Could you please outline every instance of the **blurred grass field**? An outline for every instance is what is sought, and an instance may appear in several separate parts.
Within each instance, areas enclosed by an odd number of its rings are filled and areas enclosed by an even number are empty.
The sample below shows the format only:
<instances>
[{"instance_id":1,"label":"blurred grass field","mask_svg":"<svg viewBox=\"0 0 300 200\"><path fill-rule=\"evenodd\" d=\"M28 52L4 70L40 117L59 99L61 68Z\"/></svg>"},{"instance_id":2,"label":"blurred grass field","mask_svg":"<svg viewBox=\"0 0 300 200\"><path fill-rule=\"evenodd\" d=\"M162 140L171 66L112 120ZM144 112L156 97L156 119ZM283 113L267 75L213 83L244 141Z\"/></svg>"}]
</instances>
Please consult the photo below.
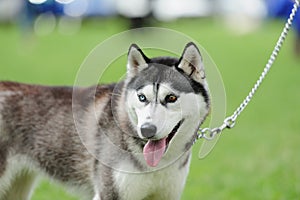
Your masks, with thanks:
<instances>
[{"instance_id":1,"label":"blurred grass field","mask_svg":"<svg viewBox=\"0 0 300 200\"><path fill-rule=\"evenodd\" d=\"M293 50L294 33L291 32L270 73L250 104L240 117L234 129L224 132L214 149L208 156L201 160L197 158L201 143L193 147L194 154L189 175L182 199L185 200L212 199L247 199L251 200L282 199L295 200L300 198L300 89L300 59L295 57ZM0 25L0 80L8 80L39 84L62 85L73 85L77 71L84 59L95 46L112 35L126 29L122 19L101 19L85 22L81 30L75 35L63 35L57 31L47 36L22 35L18 28L13 25ZM227 95L227 111L228 115L232 113L247 94L260 74L283 27L283 21L266 21L262 27L255 32L244 35L233 35L222 26L210 19L185 19L174 22L156 24L162 27L174 29L195 39L206 49L217 65L223 77ZM61 187L42 180L35 191L33 200L75 200L76 198L65 192ZM119 75L110 74L105 80L118 81ZM125 72L125 62L122 70Z\"/></svg>"}]
</instances>

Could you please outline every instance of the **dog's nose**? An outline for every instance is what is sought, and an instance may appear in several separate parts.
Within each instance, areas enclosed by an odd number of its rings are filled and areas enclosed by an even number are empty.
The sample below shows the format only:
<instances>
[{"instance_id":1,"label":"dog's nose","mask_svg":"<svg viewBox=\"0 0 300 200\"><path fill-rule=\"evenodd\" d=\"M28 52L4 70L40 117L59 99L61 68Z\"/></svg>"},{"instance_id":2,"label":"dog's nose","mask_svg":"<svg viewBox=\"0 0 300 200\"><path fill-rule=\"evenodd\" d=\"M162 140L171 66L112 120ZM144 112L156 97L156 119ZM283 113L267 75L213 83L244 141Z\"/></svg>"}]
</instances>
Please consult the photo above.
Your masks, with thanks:
<instances>
[{"instance_id":1,"label":"dog's nose","mask_svg":"<svg viewBox=\"0 0 300 200\"><path fill-rule=\"evenodd\" d=\"M141 128L141 132L142 136L143 136L148 139L152 138L156 133L157 129L155 125L148 123L146 123L142 125Z\"/></svg>"}]
</instances>

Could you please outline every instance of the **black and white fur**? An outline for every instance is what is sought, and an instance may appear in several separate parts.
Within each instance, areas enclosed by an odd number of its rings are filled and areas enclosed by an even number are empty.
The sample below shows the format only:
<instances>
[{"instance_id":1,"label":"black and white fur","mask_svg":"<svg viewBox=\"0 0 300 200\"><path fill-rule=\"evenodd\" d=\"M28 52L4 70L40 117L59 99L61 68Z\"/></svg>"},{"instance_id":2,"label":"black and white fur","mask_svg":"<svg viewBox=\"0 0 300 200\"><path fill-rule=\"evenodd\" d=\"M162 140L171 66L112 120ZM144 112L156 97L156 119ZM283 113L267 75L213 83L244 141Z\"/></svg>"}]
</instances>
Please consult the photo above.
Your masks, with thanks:
<instances>
[{"instance_id":1,"label":"black and white fur","mask_svg":"<svg viewBox=\"0 0 300 200\"><path fill-rule=\"evenodd\" d=\"M42 174L79 192L85 199L102 200L173 200L180 199L189 169L191 153L190 148L197 129L204 120L209 111L209 97L201 54L195 44L189 43L185 47L181 58L162 57L148 58L137 45L132 45L128 52L127 75L125 80L115 84L83 88L61 87L51 87L10 82L0 82L0 200L25 200L30 199L37 175Z\"/></svg>"}]
</instances>

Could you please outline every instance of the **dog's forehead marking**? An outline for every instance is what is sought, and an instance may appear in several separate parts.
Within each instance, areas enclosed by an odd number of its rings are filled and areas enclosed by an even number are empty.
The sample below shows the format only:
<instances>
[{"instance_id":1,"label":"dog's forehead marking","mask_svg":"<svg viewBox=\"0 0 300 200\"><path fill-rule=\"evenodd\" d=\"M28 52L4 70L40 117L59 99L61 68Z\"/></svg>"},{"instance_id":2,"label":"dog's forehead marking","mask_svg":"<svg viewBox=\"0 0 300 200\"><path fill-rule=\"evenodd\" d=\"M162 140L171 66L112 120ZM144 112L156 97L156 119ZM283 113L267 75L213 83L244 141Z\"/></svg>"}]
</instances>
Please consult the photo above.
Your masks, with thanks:
<instances>
[{"instance_id":1,"label":"dog's forehead marking","mask_svg":"<svg viewBox=\"0 0 300 200\"><path fill-rule=\"evenodd\" d=\"M178 94L181 92L177 90L173 88L172 88L171 84L166 82L161 82L163 83L157 83L149 84L144 86L138 90L137 89L137 93L141 93L145 94L148 97L154 98L155 95L155 98L159 98L166 97L164 96L172 93L177 94Z\"/></svg>"},{"instance_id":2,"label":"dog's forehead marking","mask_svg":"<svg viewBox=\"0 0 300 200\"><path fill-rule=\"evenodd\" d=\"M173 67L161 65L150 65L149 67L140 72L138 76L135 77L129 82L128 87L134 89L139 90L139 89L144 87L147 85L156 85L156 87L159 87L159 84L164 83L169 83L170 86L175 89L181 92L188 93L195 92L189 80L181 73Z\"/></svg>"}]
</instances>

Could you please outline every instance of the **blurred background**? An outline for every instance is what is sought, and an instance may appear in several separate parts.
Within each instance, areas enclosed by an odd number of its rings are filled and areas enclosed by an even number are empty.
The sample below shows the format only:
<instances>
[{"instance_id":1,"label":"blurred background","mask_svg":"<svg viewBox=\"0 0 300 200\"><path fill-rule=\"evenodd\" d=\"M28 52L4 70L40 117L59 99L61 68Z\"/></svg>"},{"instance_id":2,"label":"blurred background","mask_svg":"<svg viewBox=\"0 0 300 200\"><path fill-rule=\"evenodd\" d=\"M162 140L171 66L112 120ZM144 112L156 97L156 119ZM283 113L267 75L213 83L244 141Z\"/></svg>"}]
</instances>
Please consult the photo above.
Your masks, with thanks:
<instances>
[{"instance_id":1,"label":"blurred background","mask_svg":"<svg viewBox=\"0 0 300 200\"><path fill-rule=\"evenodd\" d=\"M129 29L149 26L166 28L178 31L194 39L206 49L220 70L226 90L228 115L232 113L247 94L260 74L270 55L293 5L292 0L254 0L248 1L234 0L74 0L0 0L0 80L7 80L38 84L59 85L73 85L77 72L84 59L95 46L111 36ZM238 120L236 127L222 135L213 151L205 159L199 160L197 156L201 143L200 141L193 149L194 153L190 172L182 199L187 200L196 199L300 199L300 193L300 91L300 12L298 12L292 29L269 75L250 104ZM42 179L33 196L34 200L60 199L65 200L77 199L72 194L64 191L60 185ZM104 76L102 82L117 81L125 72L126 55L119 62L113 63L112 70Z\"/></svg>"}]
</instances>

